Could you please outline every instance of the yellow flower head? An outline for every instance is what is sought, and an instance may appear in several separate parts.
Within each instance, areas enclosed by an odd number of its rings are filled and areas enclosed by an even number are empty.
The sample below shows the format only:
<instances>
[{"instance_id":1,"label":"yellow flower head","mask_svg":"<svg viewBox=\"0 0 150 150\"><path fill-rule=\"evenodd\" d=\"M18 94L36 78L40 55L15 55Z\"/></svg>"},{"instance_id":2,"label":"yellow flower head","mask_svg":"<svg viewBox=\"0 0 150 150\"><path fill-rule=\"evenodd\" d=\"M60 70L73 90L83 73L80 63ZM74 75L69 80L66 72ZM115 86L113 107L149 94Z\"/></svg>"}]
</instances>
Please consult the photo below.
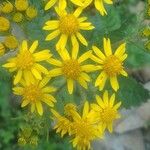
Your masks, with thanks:
<instances>
[{"instance_id":1,"label":"yellow flower head","mask_svg":"<svg viewBox=\"0 0 150 150\"><path fill-rule=\"evenodd\" d=\"M15 6L18 11L24 11L28 8L28 4L29 6L28 0L15 0Z\"/></svg>"},{"instance_id":2,"label":"yellow flower head","mask_svg":"<svg viewBox=\"0 0 150 150\"><path fill-rule=\"evenodd\" d=\"M16 12L13 16L13 21L17 23L21 22L23 19L23 14L19 12Z\"/></svg>"},{"instance_id":3,"label":"yellow flower head","mask_svg":"<svg viewBox=\"0 0 150 150\"><path fill-rule=\"evenodd\" d=\"M31 47L29 48L27 43L28 42L24 40L21 45L19 52L16 57L15 57L8 59L8 63L4 64L3 67L8 68L10 72L17 72L17 73L14 78L14 84L15 84L19 83L22 78L28 83L33 83L35 78L41 80L42 78L42 73L47 74L48 72L46 68L39 64L39 62L45 61L45 60L49 59L52 55L49 53L50 51L46 49L39 52L34 53L38 46L38 41L34 41Z\"/></svg>"},{"instance_id":4,"label":"yellow flower head","mask_svg":"<svg viewBox=\"0 0 150 150\"><path fill-rule=\"evenodd\" d=\"M61 116L58 112L53 109L51 111L54 117L52 118L55 120L55 124L54 129L56 129L56 133L60 133L61 135L62 138L65 134L69 133L70 134L71 129L72 125L71 121L65 117Z\"/></svg>"},{"instance_id":5,"label":"yellow flower head","mask_svg":"<svg viewBox=\"0 0 150 150\"><path fill-rule=\"evenodd\" d=\"M84 105L82 116L76 112L72 117L73 117L72 127L71 131L71 135L73 136L72 144L73 142L73 147L77 147L77 149L81 150L90 149L91 147L91 146L90 142L97 138L102 137L103 133L102 134L102 129L99 128L101 127L96 124L93 112L90 110L89 103L86 101Z\"/></svg>"},{"instance_id":6,"label":"yellow flower head","mask_svg":"<svg viewBox=\"0 0 150 150\"><path fill-rule=\"evenodd\" d=\"M83 45L87 46L88 44L86 40L80 32L82 30L91 30L95 27L89 22L83 22L88 18L84 17L80 17L79 19L79 15L82 13L82 9L81 8L77 8L74 13L71 13L67 14L67 13L64 9L63 11L56 7L55 9L57 13L59 16L59 20L50 20L46 22L46 25L42 28L45 30L55 30L46 37L46 40L49 41L55 38L61 34L60 38L56 45L56 49L58 50L60 49L64 49L68 40L68 38L71 38L72 45L77 45L79 40ZM76 39L78 38L78 40Z\"/></svg>"},{"instance_id":7,"label":"yellow flower head","mask_svg":"<svg viewBox=\"0 0 150 150\"><path fill-rule=\"evenodd\" d=\"M55 99L50 93L57 91L55 90L57 89L51 86L46 86L50 79L49 79L45 77L41 81L37 80L33 80L35 81L32 83L27 84L24 80L21 80L20 84L21 85L13 88L14 94L23 96L22 97L22 102L21 107L24 107L28 105L29 104L31 104L31 112L33 113L35 110L36 107L38 113L41 115L43 114L43 111L42 102L46 103L48 106L53 107L55 102L57 101Z\"/></svg>"},{"instance_id":8,"label":"yellow flower head","mask_svg":"<svg viewBox=\"0 0 150 150\"><path fill-rule=\"evenodd\" d=\"M126 44L124 43L120 45L117 49L114 54L112 52L110 39L108 39L104 38L103 41L104 46L104 50L105 54L102 53L100 49L99 49L95 46L92 47L94 52L96 55L95 57L94 55L90 58L92 58L92 60L100 64L101 68L101 72L99 76L97 78L95 84L95 86L99 86L99 89L102 90L103 90L104 87L107 79L110 79L110 82L112 87L116 92L119 88L119 84L118 83L117 76L121 74L121 75L126 76L127 76L127 73L124 71L123 62L127 57L127 54L125 52L125 48Z\"/></svg>"},{"instance_id":9,"label":"yellow flower head","mask_svg":"<svg viewBox=\"0 0 150 150\"><path fill-rule=\"evenodd\" d=\"M103 100L100 96L96 95L96 98L97 104L91 104L92 109L97 113L98 120L100 124L102 124L103 129L104 131L107 127L109 131L112 132L113 128L112 129L113 125L113 121L121 117L120 116L120 115L117 110L120 107L121 103L122 102L120 102L116 104L114 104L115 102L115 94L113 94L110 98L110 100L108 96L108 91L105 91L103 95Z\"/></svg>"},{"instance_id":10,"label":"yellow flower head","mask_svg":"<svg viewBox=\"0 0 150 150\"><path fill-rule=\"evenodd\" d=\"M102 16L107 15L107 12L104 6L104 3L109 4L113 4L113 0L75 0L71 0L71 2L78 6L82 7L83 8L84 8L90 5L92 2L93 1L96 9L99 11Z\"/></svg>"},{"instance_id":11,"label":"yellow flower head","mask_svg":"<svg viewBox=\"0 0 150 150\"><path fill-rule=\"evenodd\" d=\"M0 15L0 32L8 31L10 27L10 23L8 19L4 17L1 17Z\"/></svg>"},{"instance_id":12,"label":"yellow flower head","mask_svg":"<svg viewBox=\"0 0 150 150\"><path fill-rule=\"evenodd\" d=\"M0 6L0 11L3 13L11 13L13 10L13 6L10 2L6 1L8 2L3 2Z\"/></svg>"},{"instance_id":13,"label":"yellow flower head","mask_svg":"<svg viewBox=\"0 0 150 150\"><path fill-rule=\"evenodd\" d=\"M49 76L52 77L60 76L61 75L65 77L67 81L67 85L69 93L71 94L73 93L73 89L74 83L75 81L79 82L80 85L87 89L87 82L91 81L90 80L90 78L88 74L86 73L93 71L94 71L98 68L96 66L89 64L83 65L84 61L91 57L91 51L86 52L78 58L77 59L79 47L74 46L72 50L72 52L71 57L69 54L67 50L66 49L59 51L58 52L62 60L58 60L51 58L47 61L51 64L55 66L56 66L56 68L49 71Z\"/></svg>"},{"instance_id":14,"label":"yellow flower head","mask_svg":"<svg viewBox=\"0 0 150 150\"><path fill-rule=\"evenodd\" d=\"M4 45L0 42L0 56L3 56L5 53L5 49Z\"/></svg>"},{"instance_id":15,"label":"yellow flower head","mask_svg":"<svg viewBox=\"0 0 150 150\"><path fill-rule=\"evenodd\" d=\"M31 19L35 18L37 15L37 9L32 6L31 6L27 8L26 13L27 17L29 17Z\"/></svg>"},{"instance_id":16,"label":"yellow flower head","mask_svg":"<svg viewBox=\"0 0 150 150\"><path fill-rule=\"evenodd\" d=\"M14 49L18 47L18 41L15 36L9 35L11 36L7 36L4 41L4 45L8 48L10 49Z\"/></svg>"},{"instance_id":17,"label":"yellow flower head","mask_svg":"<svg viewBox=\"0 0 150 150\"><path fill-rule=\"evenodd\" d=\"M58 7L63 10L65 9L67 4L66 5L66 0L48 0L48 2L45 7L45 10L47 10L51 8L53 7L51 6L54 6L58 1Z\"/></svg>"}]
</instances>

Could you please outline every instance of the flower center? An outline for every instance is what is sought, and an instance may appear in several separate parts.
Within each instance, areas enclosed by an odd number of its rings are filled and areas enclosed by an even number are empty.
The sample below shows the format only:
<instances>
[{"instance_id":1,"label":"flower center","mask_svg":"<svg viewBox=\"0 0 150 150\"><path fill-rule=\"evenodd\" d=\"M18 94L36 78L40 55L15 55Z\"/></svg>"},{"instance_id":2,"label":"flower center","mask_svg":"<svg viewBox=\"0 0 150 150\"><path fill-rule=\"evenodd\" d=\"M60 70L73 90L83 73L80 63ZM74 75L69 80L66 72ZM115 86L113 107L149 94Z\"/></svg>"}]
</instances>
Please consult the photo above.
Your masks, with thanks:
<instances>
[{"instance_id":1,"label":"flower center","mask_svg":"<svg viewBox=\"0 0 150 150\"><path fill-rule=\"evenodd\" d=\"M120 73L123 68L122 63L116 56L112 55L110 56L106 59L104 63L103 68L109 77L110 76L115 76L116 74L120 74Z\"/></svg>"},{"instance_id":2,"label":"flower center","mask_svg":"<svg viewBox=\"0 0 150 150\"><path fill-rule=\"evenodd\" d=\"M80 65L77 60L70 59L72 60L66 60L63 64L62 71L64 75L68 78L74 79L74 80L78 79L79 75L80 75L81 69Z\"/></svg>"},{"instance_id":3,"label":"flower center","mask_svg":"<svg viewBox=\"0 0 150 150\"><path fill-rule=\"evenodd\" d=\"M42 94L41 89L37 86L39 85L32 85L25 87L23 97L24 95L24 99L27 99L34 102L41 99Z\"/></svg>"},{"instance_id":4,"label":"flower center","mask_svg":"<svg viewBox=\"0 0 150 150\"><path fill-rule=\"evenodd\" d=\"M60 17L60 22L59 26L60 30L63 34L66 34L71 35L75 33L79 30L79 23L76 17L72 14L69 14L65 16L61 18Z\"/></svg>"},{"instance_id":5,"label":"flower center","mask_svg":"<svg viewBox=\"0 0 150 150\"><path fill-rule=\"evenodd\" d=\"M110 123L111 122L116 118L116 113L117 113L114 109L110 108L106 108L102 110L104 111L101 112L101 116L102 122Z\"/></svg>"},{"instance_id":6,"label":"flower center","mask_svg":"<svg viewBox=\"0 0 150 150\"><path fill-rule=\"evenodd\" d=\"M18 68L22 69L22 70L26 69L30 69L34 63L34 60L32 55L29 51L25 51L25 52L18 54L17 58L16 62L17 61L16 63Z\"/></svg>"}]
</instances>

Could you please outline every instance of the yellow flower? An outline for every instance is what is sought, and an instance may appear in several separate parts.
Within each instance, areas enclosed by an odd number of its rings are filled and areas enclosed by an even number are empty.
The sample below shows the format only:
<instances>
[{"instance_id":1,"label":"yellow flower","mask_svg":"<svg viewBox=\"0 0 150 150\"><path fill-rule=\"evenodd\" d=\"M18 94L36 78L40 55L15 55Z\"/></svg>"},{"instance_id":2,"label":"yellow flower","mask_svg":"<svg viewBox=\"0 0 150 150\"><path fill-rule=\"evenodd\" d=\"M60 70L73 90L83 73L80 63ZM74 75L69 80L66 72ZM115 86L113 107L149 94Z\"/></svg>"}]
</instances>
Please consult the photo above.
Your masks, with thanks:
<instances>
[{"instance_id":1,"label":"yellow flower","mask_svg":"<svg viewBox=\"0 0 150 150\"><path fill-rule=\"evenodd\" d=\"M18 42L15 36L9 35L11 36L7 36L4 41L4 45L8 48L10 49L14 49L18 47Z\"/></svg>"},{"instance_id":2,"label":"yellow flower","mask_svg":"<svg viewBox=\"0 0 150 150\"><path fill-rule=\"evenodd\" d=\"M102 16L107 15L107 12L104 6L104 3L109 4L113 4L113 0L71 0L71 2L78 6L85 8L86 7L90 5L92 1L93 1L96 8L100 13Z\"/></svg>"},{"instance_id":3,"label":"yellow flower","mask_svg":"<svg viewBox=\"0 0 150 150\"><path fill-rule=\"evenodd\" d=\"M83 45L87 46L88 44L86 40L80 32L80 30L91 30L95 27L93 26L92 26L90 22L83 22L88 18L84 17L80 17L79 19L79 15L82 13L82 9L80 8L76 9L74 13L71 13L67 14L67 13L64 9L63 11L56 7L55 9L60 18L58 19L60 20L51 20L47 21L45 26L42 28L45 30L55 30L46 37L46 40L49 41L55 38L61 34L60 38L56 45L56 49L58 50L60 49L64 49L68 40L68 38L71 38L72 45L77 45L78 43L77 38Z\"/></svg>"},{"instance_id":4,"label":"yellow flower","mask_svg":"<svg viewBox=\"0 0 150 150\"><path fill-rule=\"evenodd\" d=\"M54 129L56 129L56 133L60 133L61 135L62 138L65 134L69 133L70 134L71 129L72 125L71 121L65 117L61 116L58 112L53 109L51 109L52 114L54 115L53 120L55 120L55 124Z\"/></svg>"},{"instance_id":5,"label":"yellow flower","mask_svg":"<svg viewBox=\"0 0 150 150\"><path fill-rule=\"evenodd\" d=\"M42 102L46 103L48 106L53 107L55 102L57 101L55 99L50 93L57 91L55 90L57 89L51 86L46 86L50 79L49 79L45 77L41 81L37 80L33 80L35 81L32 83L27 84L24 80L21 80L20 84L22 85L13 88L14 94L23 96L22 97L22 102L21 107L24 107L28 105L29 104L31 104L31 112L33 113L35 110L36 107L38 113L41 115L43 114L43 111Z\"/></svg>"},{"instance_id":6,"label":"yellow flower","mask_svg":"<svg viewBox=\"0 0 150 150\"><path fill-rule=\"evenodd\" d=\"M19 52L16 57L15 57L8 59L8 63L4 64L3 67L8 68L10 72L17 72L17 73L14 79L14 84L18 84L23 77L27 83L28 83L32 82L33 84L35 78L41 80L42 78L41 74L43 73L46 74L48 73L47 69L38 63L44 61L50 58L52 55L49 53L50 51L46 49L39 52L34 53L38 46L38 41L34 41L31 47L29 48L27 43L28 42L24 40L21 45Z\"/></svg>"},{"instance_id":7,"label":"yellow flower","mask_svg":"<svg viewBox=\"0 0 150 150\"><path fill-rule=\"evenodd\" d=\"M115 94L111 95L110 100L108 96L108 91L105 91L103 95L103 100L100 96L96 95L96 98L97 104L91 104L92 109L97 113L97 115L100 125L101 123L104 130L105 130L107 127L109 131L112 132L113 128L113 121L121 117L120 116L120 115L117 110L120 107L121 103L121 102L118 103L114 105L115 101Z\"/></svg>"},{"instance_id":8,"label":"yellow flower","mask_svg":"<svg viewBox=\"0 0 150 150\"><path fill-rule=\"evenodd\" d=\"M37 9L31 6L27 8L26 13L27 17L29 17L31 19L35 18L37 15Z\"/></svg>"},{"instance_id":9,"label":"yellow flower","mask_svg":"<svg viewBox=\"0 0 150 150\"><path fill-rule=\"evenodd\" d=\"M51 58L47 61L51 64L55 66L56 66L56 68L49 71L49 76L52 77L60 76L61 75L65 77L67 81L67 85L69 93L72 94L73 92L74 83L75 81L79 82L80 85L87 89L87 82L91 81L90 80L90 78L88 74L86 73L94 71L99 68L96 66L89 64L83 65L84 61L91 57L91 51L86 52L77 59L79 47L74 46L72 50L72 52L71 57L69 54L67 50L66 49L59 51L58 52L62 60L61 61L56 59Z\"/></svg>"},{"instance_id":10,"label":"yellow flower","mask_svg":"<svg viewBox=\"0 0 150 150\"><path fill-rule=\"evenodd\" d=\"M13 21L17 23L21 22L23 19L23 14L19 12L16 12L13 16Z\"/></svg>"},{"instance_id":11,"label":"yellow flower","mask_svg":"<svg viewBox=\"0 0 150 150\"><path fill-rule=\"evenodd\" d=\"M13 6L10 2L6 1L8 2L3 2L0 6L0 11L3 13L11 13L13 10Z\"/></svg>"},{"instance_id":12,"label":"yellow flower","mask_svg":"<svg viewBox=\"0 0 150 150\"><path fill-rule=\"evenodd\" d=\"M49 0L45 7L45 10L47 10L51 8L53 6L58 2L58 4L59 8L63 10L64 8L65 10L67 3L66 5L66 0Z\"/></svg>"},{"instance_id":13,"label":"yellow flower","mask_svg":"<svg viewBox=\"0 0 150 150\"><path fill-rule=\"evenodd\" d=\"M71 134L73 137L72 144L73 142L73 147L77 147L77 149L82 150L87 150L91 148L91 146L90 142L98 138L103 136L102 127L103 126L98 126L96 122L95 121L94 115L92 111L90 110L89 103L86 101L84 105L82 116L79 115L81 114L75 113L74 113L73 117L73 121L72 125Z\"/></svg>"},{"instance_id":14,"label":"yellow flower","mask_svg":"<svg viewBox=\"0 0 150 150\"><path fill-rule=\"evenodd\" d=\"M15 0L15 6L18 11L24 11L28 8L28 4L29 6L28 0Z\"/></svg>"},{"instance_id":15,"label":"yellow flower","mask_svg":"<svg viewBox=\"0 0 150 150\"><path fill-rule=\"evenodd\" d=\"M5 49L4 45L0 42L0 56L3 56L5 53Z\"/></svg>"},{"instance_id":16,"label":"yellow flower","mask_svg":"<svg viewBox=\"0 0 150 150\"><path fill-rule=\"evenodd\" d=\"M3 32L9 30L10 27L10 23L8 19L4 17L1 17L0 15L0 32Z\"/></svg>"},{"instance_id":17,"label":"yellow flower","mask_svg":"<svg viewBox=\"0 0 150 150\"><path fill-rule=\"evenodd\" d=\"M102 90L103 90L104 87L107 79L110 79L110 82L112 87L116 92L119 88L119 84L118 83L117 76L121 74L121 75L126 76L127 76L127 73L124 71L123 62L127 57L127 54L125 52L125 48L126 44L124 43L120 45L117 49L113 55L111 47L110 39L105 39L104 37L103 41L104 49L105 54L102 53L100 49L99 49L95 46L92 47L94 52L96 55L95 57L94 55L90 58L92 58L92 60L100 64L102 70L100 74L97 78L95 84L95 86L99 86L99 89Z\"/></svg>"}]
</instances>

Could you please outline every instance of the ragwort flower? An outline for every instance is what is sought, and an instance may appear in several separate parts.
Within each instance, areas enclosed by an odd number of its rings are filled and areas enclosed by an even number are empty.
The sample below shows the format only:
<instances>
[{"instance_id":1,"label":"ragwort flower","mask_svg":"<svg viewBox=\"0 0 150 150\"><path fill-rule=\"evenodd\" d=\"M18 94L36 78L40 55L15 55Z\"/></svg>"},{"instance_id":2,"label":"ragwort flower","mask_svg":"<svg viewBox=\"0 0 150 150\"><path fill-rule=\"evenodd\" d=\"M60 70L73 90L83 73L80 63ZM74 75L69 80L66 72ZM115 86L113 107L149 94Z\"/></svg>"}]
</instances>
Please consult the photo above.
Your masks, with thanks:
<instances>
[{"instance_id":1,"label":"ragwort flower","mask_svg":"<svg viewBox=\"0 0 150 150\"><path fill-rule=\"evenodd\" d=\"M61 75L66 78L67 82L67 85L69 93L72 94L73 92L74 83L75 81L79 82L80 85L87 89L87 82L91 81L90 80L90 78L88 74L86 73L94 71L98 69L97 66L96 66L89 64L83 64L87 59L91 57L91 55L92 51L88 51L86 52L78 58L77 59L79 47L74 46L72 50L72 52L71 57L69 54L67 50L66 49L59 51L58 52L62 60L61 61L56 59L51 58L47 61L51 64L55 66L56 66L56 68L49 71L49 76L52 77L61 76Z\"/></svg>"},{"instance_id":2,"label":"ragwort flower","mask_svg":"<svg viewBox=\"0 0 150 150\"><path fill-rule=\"evenodd\" d=\"M121 103L121 102L116 103L118 104L114 104L115 102L115 94L111 95L110 99L108 96L108 91L105 91L103 95L103 100L100 96L96 95L96 98L97 104L91 104L92 109L97 113L97 118L98 116L97 120L99 120L99 124L101 124L104 131L106 128L110 131L108 132L112 132L113 130L113 124L114 120L118 119L119 117L120 119L120 114L119 114L117 109L120 107Z\"/></svg>"},{"instance_id":3,"label":"ragwort flower","mask_svg":"<svg viewBox=\"0 0 150 150\"><path fill-rule=\"evenodd\" d=\"M95 120L95 114L90 110L89 103L86 101L84 105L83 110L82 116L78 113L77 112L73 114L72 118L73 118L71 134L74 137L72 141L73 145L73 147L77 147L78 150L89 150L91 147L91 141L95 140L97 138L102 138L103 134L102 126L98 126L96 121Z\"/></svg>"},{"instance_id":4,"label":"ragwort flower","mask_svg":"<svg viewBox=\"0 0 150 150\"><path fill-rule=\"evenodd\" d=\"M108 39L104 38L103 40L104 50L105 54L102 53L100 49L99 49L95 46L92 47L94 52L96 55L95 57L94 55L90 58L92 58L92 60L100 64L101 68L101 72L97 78L95 84L95 86L99 86L99 89L102 90L103 90L104 87L107 79L110 79L110 82L112 87L116 92L119 88L119 82L118 84L117 76L121 75L126 76L127 76L127 74L124 69L123 65L123 61L127 58L127 54L125 52L125 48L126 44L124 43L120 45L117 49L113 55L111 47L110 39Z\"/></svg>"},{"instance_id":5,"label":"ragwort flower","mask_svg":"<svg viewBox=\"0 0 150 150\"><path fill-rule=\"evenodd\" d=\"M55 9L57 13L59 16L59 20L50 20L45 23L46 25L42 28L45 30L55 30L46 37L46 40L49 41L55 38L60 35L61 35L59 40L56 45L56 49L58 50L60 49L64 49L68 40L68 38L71 38L72 45L78 44L78 40L79 40L83 45L87 46L88 44L86 40L80 32L82 30L91 30L95 27L89 22L83 22L88 19L85 17L80 17L79 19L79 15L82 13L82 9L81 8L77 8L74 12L75 13L67 13L65 10L61 11L57 6ZM77 41L77 37L78 39Z\"/></svg>"},{"instance_id":6,"label":"ragwort flower","mask_svg":"<svg viewBox=\"0 0 150 150\"><path fill-rule=\"evenodd\" d=\"M35 79L33 83L27 83L23 80L21 80L20 85L13 88L14 94L22 96L22 102L21 107L24 107L28 105L29 104L31 104L31 110L32 114L37 108L37 112L41 115L43 114L43 111L42 102L46 103L48 106L53 107L56 100L51 94L51 93L56 91L56 88L55 88L51 86L46 86L50 79L45 77L40 81Z\"/></svg>"},{"instance_id":7,"label":"ragwort flower","mask_svg":"<svg viewBox=\"0 0 150 150\"><path fill-rule=\"evenodd\" d=\"M35 82L34 81L35 78L41 80L42 78L42 73L47 74L48 72L46 68L38 63L49 59L49 58L53 55L49 53L50 51L46 49L39 52L34 53L38 46L38 41L34 41L31 47L29 48L27 43L28 42L24 40L22 43L21 48L20 46L19 52L16 57L15 57L8 59L8 63L4 64L3 67L8 68L10 72L17 72L16 76L14 78L14 84L15 84L19 83L22 78L26 80L27 83L31 82Z\"/></svg>"}]
</instances>

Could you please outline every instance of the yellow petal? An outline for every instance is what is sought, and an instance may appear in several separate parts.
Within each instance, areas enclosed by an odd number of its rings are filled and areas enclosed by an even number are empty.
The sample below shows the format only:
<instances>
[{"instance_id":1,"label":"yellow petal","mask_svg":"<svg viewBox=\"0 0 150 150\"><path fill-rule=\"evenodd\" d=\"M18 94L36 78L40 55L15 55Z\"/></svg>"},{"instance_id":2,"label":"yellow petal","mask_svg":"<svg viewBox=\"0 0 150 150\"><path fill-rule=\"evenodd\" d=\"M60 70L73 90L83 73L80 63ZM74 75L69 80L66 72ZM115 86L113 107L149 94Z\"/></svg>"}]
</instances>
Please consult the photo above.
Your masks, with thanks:
<instances>
[{"instance_id":1,"label":"yellow petal","mask_svg":"<svg viewBox=\"0 0 150 150\"><path fill-rule=\"evenodd\" d=\"M42 105L40 101L36 101L35 103L37 110L39 114L39 115L43 115L43 109Z\"/></svg>"},{"instance_id":2,"label":"yellow petal","mask_svg":"<svg viewBox=\"0 0 150 150\"><path fill-rule=\"evenodd\" d=\"M122 70L121 72L121 76L122 75L126 77L128 76L127 72L124 70Z\"/></svg>"},{"instance_id":3,"label":"yellow petal","mask_svg":"<svg viewBox=\"0 0 150 150\"><path fill-rule=\"evenodd\" d=\"M44 67L41 65L37 63L34 65L34 67L36 70L45 74L48 74L48 70Z\"/></svg>"},{"instance_id":4,"label":"yellow petal","mask_svg":"<svg viewBox=\"0 0 150 150\"><path fill-rule=\"evenodd\" d=\"M14 87L13 89L13 93L17 95L22 95L23 94L23 90L25 90L21 87Z\"/></svg>"},{"instance_id":5,"label":"yellow petal","mask_svg":"<svg viewBox=\"0 0 150 150\"><path fill-rule=\"evenodd\" d=\"M49 71L49 77L54 77L62 75L62 69L60 68L56 68Z\"/></svg>"},{"instance_id":6,"label":"yellow petal","mask_svg":"<svg viewBox=\"0 0 150 150\"><path fill-rule=\"evenodd\" d=\"M21 107L23 107L27 106L30 102L29 100L23 100L22 105L21 103Z\"/></svg>"},{"instance_id":7,"label":"yellow petal","mask_svg":"<svg viewBox=\"0 0 150 150\"><path fill-rule=\"evenodd\" d=\"M104 82L102 81L106 81L107 77L106 73L105 72L101 72L97 78L95 82L95 86L101 86L102 88L102 85L100 85Z\"/></svg>"},{"instance_id":8,"label":"yellow petal","mask_svg":"<svg viewBox=\"0 0 150 150\"><path fill-rule=\"evenodd\" d=\"M68 38L68 35L62 34L59 40L56 45L56 49L59 50L64 50L65 49Z\"/></svg>"},{"instance_id":9,"label":"yellow petal","mask_svg":"<svg viewBox=\"0 0 150 150\"><path fill-rule=\"evenodd\" d=\"M85 80L85 81L90 82L90 80L91 80L89 75L86 73L82 72L80 76Z\"/></svg>"},{"instance_id":10,"label":"yellow petal","mask_svg":"<svg viewBox=\"0 0 150 150\"><path fill-rule=\"evenodd\" d=\"M87 116L89 112L89 104L87 100L84 105L83 112L83 117L82 115L83 118L87 117Z\"/></svg>"},{"instance_id":11,"label":"yellow petal","mask_svg":"<svg viewBox=\"0 0 150 150\"><path fill-rule=\"evenodd\" d=\"M88 44L86 40L83 35L78 32L77 31L76 35L79 40L83 45L88 46Z\"/></svg>"},{"instance_id":12,"label":"yellow petal","mask_svg":"<svg viewBox=\"0 0 150 150\"><path fill-rule=\"evenodd\" d=\"M40 72L39 74L39 70L38 72L35 68L32 68L31 71L36 79L42 80L40 79L42 79Z\"/></svg>"},{"instance_id":13,"label":"yellow petal","mask_svg":"<svg viewBox=\"0 0 150 150\"><path fill-rule=\"evenodd\" d=\"M108 95L108 91L106 90L103 95L103 100L106 107L108 106L108 98L109 100Z\"/></svg>"},{"instance_id":14,"label":"yellow petal","mask_svg":"<svg viewBox=\"0 0 150 150\"><path fill-rule=\"evenodd\" d=\"M77 45L73 45L72 48L72 57L71 55L72 59L76 60L78 55L79 48L79 44L75 44Z\"/></svg>"},{"instance_id":15,"label":"yellow petal","mask_svg":"<svg viewBox=\"0 0 150 150\"><path fill-rule=\"evenodd\" d=\"M54 106L53 102L45 98L41 100L49 106L52 107L54 107Z\"/></svg>"},{"instance_id":16,"label":"yellow petal","mask_svg":"<svg viewBox=\"0 0 150 150\"><path fill-rule=\"evenodd\" d=\"M79 57L78 62L81 63L91 57L92 53L91 49L90 51L85 52L84 54Z\"/></svg>"},{"instance_id":17,"label":"yellow petal","mask_svg":"<svg viewBox=\"0 0 150 150\"><path fill-rule=\"evenodd\" d=\"M17 73L16 77L15 75L14 84L17 85L15 84L19 83L20 79L21 81L22 75L22 70L19 70Z\"/></svg>"},{"instance_id":18,"label":"yellow petal","mask_svg":"<svg viewBox=\"0 0 150 150\"><path fill-rule=\"evenodd\" d=\"M76 17L79 17L82 12L83 9L80 7L79 7L74 11L73 15Z\"/></svg>"},{"instance_id":19,"label":"yellow petal","mask_svg":"<svg viewBox=\"0 0 150 150\"><path fill-rule=\"evenodd\" d=\"M102 0L95 0L94 3L94 4L96 8L100 13L103 17L106 13L107 15L106 9L105 11L104 5Z\"/></svg>"},{"instance_id":20,"label":"yellow petal","mask_svg":"<svg viewBox=\"0 0 150 150\"><path fill-rule=\"evenodd\" d=\"M65 49L61 50L58 51L58 52L61 58L65 61L65 60L69 60L70 58L70 56L67 50Z\"/></svg>"},{"instance_id":21,"label":"yellow petal","mask_svg":"<svg viewBox=\"0 0 150 150\"><path fill-rule=\"evenodd\" d=\"M100 49L95 46L92 46L92 48L95 53L100 59L105 60L106 57L105 56L101 51Z\"/></svg>"},{"instance_id":22,"label":"yellow petal","mask_svg":"<svg viewBox=\"0 0 150 150\"><path fill-rule=\"evenodd\" d=\"M53 5L56 5L54 4L58 1L56 0L48 0L50 1L46 4L45 9L46 10L50 9Z\"/></svg>"},{"instance_id":23,"label":"yellow petal","mask_svg":"<svg viewBox=\"0 0 150 150\"><path fill-rule=\"evenodd\" d=\"M55 38L60 34L60 30L56 30L54 31L47 36L45 40L48 41L49 41Z\"/></svg>"},{"instance_id":24,"label":"yellow petal","mask_svg":"<svg viewBox=\"0 0 150 150\"><path fill-rule=\"evenodd\" d=\"M104 49L106 56L108 56L112 55L111 43L109 37L108 39L104 38L103 41L104 45Z\"/></svg>"},{"instance_id":25,"label":"yellow petal","mask_svg":"<svg viewBox=\"0 0 150 150\"><path fill-rule=\"evenodd\" d=\"M112 87L116 92L119 88L119 86L118 81L116 76L112 77L110 77L110 82Z\"/></svg>"},{"instance_id":26,"label":"yellow petal","mask_svg":"<svg viewBox=\"0 0 150 150\"><path fill-rule=\"evenodd\" d=\"M36 42L35 40L29 50L32 54L37 48L38 46L38 40L36 40Z\"/></svg>"},{"instance_id":27,"label":"yellow petal","mask_svg":"<svg viewBox=\"0 0 150 150\"><path fill-rule=\"evenodd\" d=\"M88 88L87 83L82 77L79 77L78 80L79 84L86 89Z\"/></svg>"},{"instance_id":28,"label":"yellow petal","mask_svg":"<svg viewBox=\"0 0 150 150\"><path fill-rule=\"evenodd\" d=\"M39 52L33 54L33 56L36 62L45 61L43 60L48 60L52 55L51 53L50 55L50 50L46 49L47 50L43 50Z\"/></svg>"},{"instance_id":29,"label":"yellow petal","mask_svg":"<svg viewBox=\"0 0 150 150\"><path fill-rule=\"evenodd\" d=\"M96 96L96 100L99 106L104 109L105 107L104 103L101 97L97 95Z\"/></svg>"},{"instance_id":30,"label":"yellow petal","mask_svg":"<svg viewBox=\"0 0 150 150\"><path fill-rule=\"evenodd\" d=\"M62 66L62 62L56 59L51 58L47 60L47 62L58 67L61 67Z\"/></svg>"},{"instance_id":31,"label":"yellow petal","mask_svg":"<svg viewBox=\"0 0 150 150\"><path fill-rule=\"evenodd\" d=\"M81 66L81 70L87 72L92 72L102 69L102 67L101 66L89 65L88 64L86 65Z\"/></svg>"},{"instance_id":32,"label":"yellow petal","mask_svg":"<svg viewBox=\"0 0 150 150\"><path fill-rule=\"evenodd\" d=\"M110 98L110 104L109 102L110 107L113 107L115 99L115 94L113 94Z\"/></svg>"},{"instance_id":33,"label":"yellow petal","mask_svg":"<svg viewBox=\"0 0 150 150\"><path fill-rule=\"evenodd\" d=\"M119 57L122 56L125 52L126 47L126 43L124 43L120 45L115 52L115 55Z\"/></svg>"},{"instance_id":34,"label":"yellow petal","mask_svg":"<svg viewBox=\"0 0 150 150\"><path fill-rule=\"evenodd\" d=\"M31 112L33 113L35 110L35 103L32 103L31 106Z\"/></svg>"},{"instance_id":35,"label":"yellow petal","mask_svg":"<svg viewBox=\"0 0 150 150\"><path fill-rule=\"evenodd\" d=\"M59 7L62 11L63 10L65 9L67 5L66 0L59 0Z\"/></svg>"},{"instance_id":36,"label":"yellow petal","mask_svg":"<svg viewBox=\"0 0 150 150\"><path fill-rule=\"evenodd\" d=\"M73 80L71 79L67 79L67 85L69 94L72 94L73 92Z\"/></svg>"}]
</instances>

